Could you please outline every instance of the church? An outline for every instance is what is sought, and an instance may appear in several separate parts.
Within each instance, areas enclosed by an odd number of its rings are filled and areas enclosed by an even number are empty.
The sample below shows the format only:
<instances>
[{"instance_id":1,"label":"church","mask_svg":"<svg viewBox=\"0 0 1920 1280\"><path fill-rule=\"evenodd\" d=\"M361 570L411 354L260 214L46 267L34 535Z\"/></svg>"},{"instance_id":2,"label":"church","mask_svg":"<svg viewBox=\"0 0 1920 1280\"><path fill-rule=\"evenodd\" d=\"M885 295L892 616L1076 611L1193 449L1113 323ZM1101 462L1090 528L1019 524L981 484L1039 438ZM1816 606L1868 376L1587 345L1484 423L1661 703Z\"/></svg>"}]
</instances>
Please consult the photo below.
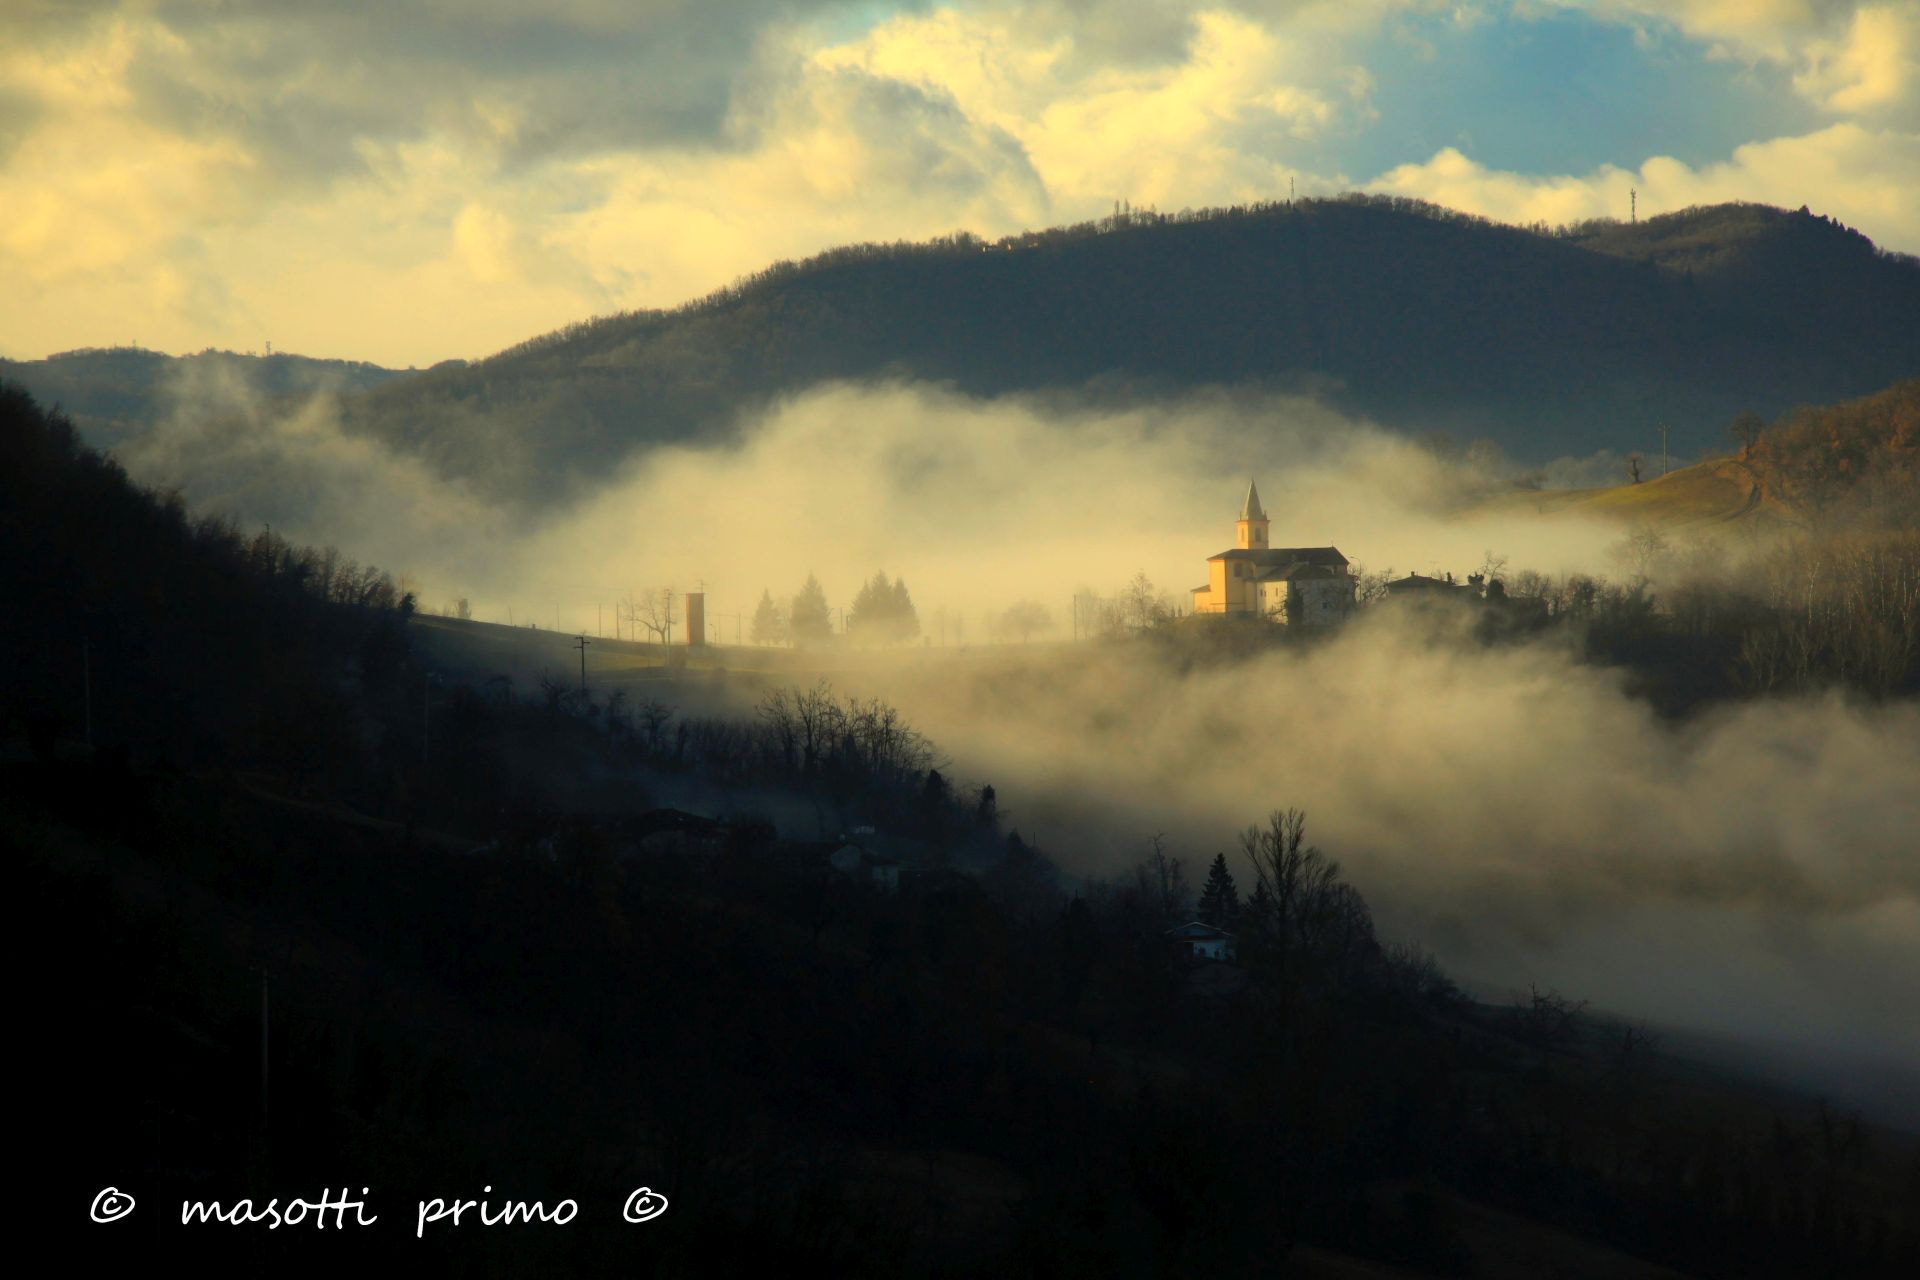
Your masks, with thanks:
<instances>
[{"instance_id":1,"label":"church","mask_svg":"<svg viewBox=\"0 0 1920 1280\"><path fill-rule=\"evenodd\" d=\"M1236 546L1208 558L1208 585L1193 588L1193 613L1267 617L1287 625L1308 628L1332 626L1354 612L1356 593L1347 558L1332 546L1279 548L1269 547L1269 520L1262 508L1256 485L1251 481L1237 524Z\"/></svg>"}]
</instances>

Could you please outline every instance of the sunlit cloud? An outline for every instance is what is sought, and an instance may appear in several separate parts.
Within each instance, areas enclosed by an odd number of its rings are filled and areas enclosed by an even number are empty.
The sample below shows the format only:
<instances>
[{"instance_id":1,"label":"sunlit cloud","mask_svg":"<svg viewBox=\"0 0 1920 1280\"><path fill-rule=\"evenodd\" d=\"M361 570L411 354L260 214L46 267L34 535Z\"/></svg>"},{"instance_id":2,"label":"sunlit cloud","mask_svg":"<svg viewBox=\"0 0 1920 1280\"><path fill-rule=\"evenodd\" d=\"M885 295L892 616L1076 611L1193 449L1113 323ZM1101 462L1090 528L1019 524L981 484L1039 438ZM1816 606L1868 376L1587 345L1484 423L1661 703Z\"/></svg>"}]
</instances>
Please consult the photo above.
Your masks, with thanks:
<instances>
[{"instance_id":1,"label":"sunlit cloud","mask_svg":"<svg viewBox=\"0 0 1920 1280\"><path fill-rule=\"evenodd\" d=\"M1668 157L1651 157L1634 170L1610 166L1589 174L1542 176L1494 171L1450 147L1421 163L1399 166L1369 185L1375 189L1417 197L1508 222L1562 224L1595 217L1618 217L1627 211L1629 189L1637 190L1641 216L1723 201L1757 201L1792 208L1804 205L1835 217L1889 246L1920 244L1920 135L1875 130L1845 122L1806 136L1758 142L1739 147L1729 161L1696 169Z\"/></svg>"},{"instance_id":2,"label":"sunlit cloud","mask_svg":"<svg viewBox=\"0 0 1920 1280\"><path fill-rule=\"evenodd\" d=\"M1579 9L1603 20L1625 22L1644 28L1667 27L1704 44L1710 56L1753 62L1771 62L1790 69L1794 90L1828 111L1851 114L1886 112L1913 107L1920 74L1916 61L1920 13L1907 3L1860 3L1856 0L1548 0L1554 7Z\"/></svg>"},{"instance_id":3,"label":"sunlit cloud","mask_svg":"<svg viewBox=\"0 0 1920 1280\"><path fill-rule=\"evenodd\" d=\"M1121 200L1171 211L1370 184L1530 222L1619 212L1624 185L1638 185L1649 210L1720 198L1761 200L1833 214L1900 250L1920 247L1913 206L1916 12L1903 4L1616 0L1465 5L1412 0L1210 0L867 5L770 0L723 6L426 2L390 8L376 24L326 6L103 1L21 7L0 53L0 264L11 303L0 316L0 351L15 356L134 340L167 350L259 345L403 365L485 353L595 313L679 304L766 265L849 242L924 238L964 228L989 237L1100 216ZM1382 75L1407 75L1406 47L1430 49L1419 76L1484 75L1453 36L1536 29L1547 19L1646 32L1650 57L1706 83L1731 65L1770 68L1769 92L1800 114L1798 131L1670 161L1637 144L1605 145L1608 112L1565 122L1601 167L1519 166L1474 143L1476 120L1410 119ZM1578 57L1566 41L1546 53L1516 37L1510 48L1481 41L1473 57ZM1527 101L1496 101L1480 110L1526 111Z\"/></svg>"}]
</instances>

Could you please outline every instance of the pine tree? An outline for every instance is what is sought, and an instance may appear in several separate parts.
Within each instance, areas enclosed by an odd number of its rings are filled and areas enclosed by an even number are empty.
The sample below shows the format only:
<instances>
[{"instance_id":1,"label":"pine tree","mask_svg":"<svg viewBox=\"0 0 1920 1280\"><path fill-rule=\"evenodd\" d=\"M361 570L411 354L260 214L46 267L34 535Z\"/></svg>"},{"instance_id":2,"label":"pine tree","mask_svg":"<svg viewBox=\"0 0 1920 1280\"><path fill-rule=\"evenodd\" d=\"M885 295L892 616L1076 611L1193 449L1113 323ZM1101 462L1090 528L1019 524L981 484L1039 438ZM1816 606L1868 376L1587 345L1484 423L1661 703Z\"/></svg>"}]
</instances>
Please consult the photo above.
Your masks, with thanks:
<instances>
[{"instance_id":1,"label":"pine tree","mask_svg":"<svg viewBox=\"0 0 1920 1280\"><path fill-rule=\"evenodd\" d=\"M882 570L862 585L848 613L848 632L865 644L895 644L909 642L918 636L920 629L918 617L903 579L890 580Z\"/></svg>"},{"instance_id":2,"label":"pine tree","mask_svg":"<svg viewBox=\"0 0 1920 1280\"><path fill-rule=\"evenodd\" d=\"M1225 929L1233 924L1239 912L1239 902L1235 883L1226 864L1225 856L1221 852L1212 862L1208 877L1199 900L1198 913L1202 921L1215 927Z\"/></svg>"},{"instance_id":3,"label":"pine tree","mask_svg":"<svg viewBox=\"0 0 1920 1280\"><path fill-rule=\"evenodd\" d=\"M889 637L892 608L891 587L884 572L876 572L873 578L863 583L849 608L847 619L848 634L863 643L872 644L885 643Z\"/></svg>"},{"instance_id":4,"label":"pine tree","mask_svg":"<svg viewBox=\"0 0 1920 1280\"><path fill-rule=\"evenodd\" d=\"M903 578L896 578L891 589L895 641L901 643L909 643L919 636L921 629L917 613Z\"/></svg>"},{"instance_id":5,"label":"pine tree","mask_svg":"<svg viewBox=\"0 0 1920 1280\"><path fill-rule=\"evenodd\" d=\"M832 634L831 618L824 591L816 576L810 573L800 592L794 597L789 612L789 634L794 644L816 643L829 639Z\"/></svg>"},{"instance_id":6,"label":"pine tree","mask_svg":"<svg viewBox=\"0 0 1920 1280\"><path fill-rule=\"evenodd\" d=\"M774 603L768 590L763 589L763 594L753 616L750 637L755 644L782 644L787 638L786 620L780 608Z\"/></svg>"}]
</instances>

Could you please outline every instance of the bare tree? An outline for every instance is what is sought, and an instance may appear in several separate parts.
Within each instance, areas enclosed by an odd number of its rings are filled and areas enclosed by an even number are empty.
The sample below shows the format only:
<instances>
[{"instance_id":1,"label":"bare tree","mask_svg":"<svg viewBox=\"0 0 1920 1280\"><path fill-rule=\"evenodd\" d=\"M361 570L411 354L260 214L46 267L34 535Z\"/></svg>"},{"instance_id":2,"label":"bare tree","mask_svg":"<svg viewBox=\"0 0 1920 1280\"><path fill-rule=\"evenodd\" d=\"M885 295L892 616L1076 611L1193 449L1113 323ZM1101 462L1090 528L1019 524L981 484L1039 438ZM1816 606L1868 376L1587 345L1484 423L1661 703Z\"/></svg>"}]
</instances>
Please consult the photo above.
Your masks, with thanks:
<instances>
[{"instance_id":1,"label":"bare tree","mask_svg":"<svg viewBox=\"0 0 1920 1280\"><path fill-rule=\"evenodd\" d=\"M1157 834L1151 837L1149 854L1135 870L1136 883L1141 893L1157 913L1162 923L1170 925L1185 919L1189 912L1191 896L1181 859L1167 854L1163 834Z\"/></svg>"},{"instance_id":2,"label":"bare tree","mask_svg":"<svg viewBox=\"0 0 1920 1280\"><path fill-rule=\"evenodd\" d=\"M1626 538L1613 549L1613 555L1627 565L1635 581L1643 584L1651 581L1671 550L1668 541L1652 524L1639 523L1632 528Z\"/></svg>"},{"instance_id":3,"label":"bare tree","mask_svg":"<svg viewBox=\"0 0 1920 1280\"><path fill-rule=\"evenodd\" d=\"M1023 600L1011 606L995 619L995 630L997 634L1014 636L1023 642L1029 641L1034 633L1046 630L1053 624L1051 614L1043 605L1031 600Z\"/></svg>"},{"instance_id":4,"label":"bare tree","mask_svg":"<svg viewBox=\"0 0 1920 1280\"><path fill-rule=\"evenodd\" d=\"M637 706L637 717L645 733L648 750L655 752L660 751L665 728L675 714L673 708L656 699L648 698Z\"/></svg>"},{"instance_id":5,"label":"bare tree","mask_svg":"<svg viewBox=\"0 0 1920 1280\"><path fill-rule=\"evenodd\" d=\"M1391 567L1378 571L1369 571L1357 563L1351 566L1350 572L1355 581L1356 603L1362 607L1385 600L1388 596L1387 585L1393 579L1394 571Z\"/></svg>"},{"instance_id":6,"label":"bare tree","mask_svg":"<svg viewBox=\"0 0 1920 1280\"><path fill-rule=\"evenodd\" d=\"M670 586L645 590L637 599L630 596L624 605L627 619L639 631L645 631L661 644L670 642L673 626L677 621L675 593Z\"/></svg>"},{"instance_id":7,"label":"bare tree","mask_svg":"<svg viewBox=\"0 0 1920 1280\"><path fill-rule=\"evenodd\" d=\"M1139 571L1122 591L1120 600L1122 615L1127 626L1136 631L1144 631L1167 617L1168 611L1155 586L1143 571Z\"/></svg>"}]
</instances>

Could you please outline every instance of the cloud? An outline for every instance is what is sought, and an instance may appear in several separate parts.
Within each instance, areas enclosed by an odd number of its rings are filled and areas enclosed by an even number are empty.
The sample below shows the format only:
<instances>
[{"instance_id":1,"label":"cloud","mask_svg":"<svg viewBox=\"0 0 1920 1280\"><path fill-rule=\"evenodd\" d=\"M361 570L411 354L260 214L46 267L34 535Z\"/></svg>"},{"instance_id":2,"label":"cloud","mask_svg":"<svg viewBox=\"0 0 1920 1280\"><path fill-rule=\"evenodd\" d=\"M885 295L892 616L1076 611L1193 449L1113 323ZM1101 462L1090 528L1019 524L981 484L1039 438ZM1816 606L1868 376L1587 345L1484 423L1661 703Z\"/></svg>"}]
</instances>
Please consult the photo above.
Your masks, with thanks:
<instances>
[{"instance_id":1,"label":"cloud","mask_svg":"<svg viewBox=\"0 0 1920 1280\"><path fill-rule=\"evenodd\" d=\"M1083 212L1120 197L1147 205L1269 197L1288 171L1280 162L1286 140L1312 138L1348 119L1363 119L1369 81L1365 69L1314 56L1334 47L1325 31L1297 23L1284 26L1222 8L1184 14L1177 37L1160 49L1179 54L1147 61L1091 56L1086 43L1110 44L1109 32L1080 12L1046 8L1023 17L993 7L977 15L944 10L926 17L904 17L882 24L859 40L824 51L819 60L936 88L972 117L987 120L1022 142L1060 205Z\"/></svg>"},{"instance_id":2,"label":"cloud","mask_svg":"<svg viewBox=\"0 0 1920 1280\"><path fill-rule=\"evenodd\" d=\"M1388 173L1403 189L1456 190L1477 209L1617 210L1601 187L1636 178L1657 208L1702 198L1768 199L1836 214L1899 249L1916 246L1912 201L1914 11L1895 4L1594 3L1583 12L1777 69L1774 91L1835 113L1835 128L1751 143L1722 163L1605 168L1583 177L1472 171L1474 120L1391 119L1396 41L1427 42L1438 57L1526 57L1526 43L1448 37L1538 11L1408 0L1037 0L880 8L829 0L752 0L736 5L424 0L365 14L284 0L214 5L178 0L19 6L0 66L0 272L17 290L0 321L0 349L16 355L130 339L173 350L257 345L404 364L483 354L595 313L679 303L768 264L848 242L922 238L963 228L988 236L1103 215L1116 199L1171 210L1344 189L1353 155L1430 159ZM1606 132L1603 116L1566 122L1569 130ZM1413 154L1381 138L1423 139Z\"/></svg>"},{"instance_id":3,"label":"cloud","mask_svg":"<svg viewBox=\"0 0 1920 1280\"><path fill-rule=\"evenodd\" d=\"M1856 123L1837 123L1811 134L1741 145L1727 162L1694 168L1669 157L1650 157L1636 171L1609 165L1587 175L1538 176L1488 169L1454 148L1443 149L1425 162L1398 166L1368 185L1372 189L1416 197L1508 222L1557 224L1623 213L1628 189L1636 188L1642 216L1724 201L1749 200L1791 208L1806 204L1862 231L1884 246L1898 248L1920 243L1920 135L1872 129Z\"/></svg>"},{"instance_id":4,"label":"cloud","mask_svg":"<svg viewBox=\"0 0 1920 1280\"><path fill-rule=\"evenodd\" d=\"M142 341L181 349L219 341L424 363L453 353L477 355L588 313L686 299L767 263L848 241L923 237L965 227L992 235L1098 214L1116 197L1151 204L1226 202L1271 194L1284 175L1275 157L1288 144L1366 117L1367 73L1347 60L1318 57L1332 46L1315 6L1273 6L1270 21L1226 10L1170 10L1165 41L1146 48L1121 38L1145 28L1112 7L983 8L897 15L850 37L824 21L837 7L769 2L707 10L580 3L397 6L377 26L313 5L103 5L36 19L32 40L0 56L0 131L12 149L0 171L0 197L13 212L0 243L0 268L29 282L18 319L0 323L0 347L123 340L134 316Z\"/></svg>"},{"instance_id":5,"label":"cloud","mask_svg":"<svg viewBox=\"0 0 1920 1280\"><path fill-rule=\"evenodd\" d=\"M1588 666L1553 641L1495 649L1405 626L1390 613L1372 614L1325 645L1212 666L1163 660L1137 648L1077 647L1036 657L1009 651L846 674L841 683L888 698L953 756L958 776L992 781L1012 823L1076 873L1111 876L1138 861L1156 831L1195 875L1220 850L1240 874L1234 831L1286 805L1307 810L1310 838L1336 858L1376 910L1384 937L1428 945L1450 971L1500 998L1535 981L1622 1015L1793 1050L1795 1075L1823 1092L1915 1119L1912 1101L1872 1095L1860 1067L1896 1068L1910 1089L1920 1046L1903 977L1920 965L1920 876L1909 847L1920 804L1907 780L1920 768L1920 706L1866 708L1820 697L1748 704L1672 726L1624 691L1618 674Z\"/></svg>"},{"instance_id":6,"label":"cloud","mask_svg":"<svg viewBox=\"0 0 1920 1280\"><path fill-rule=\"evenodd\" d=\"M1857 10L1843 38L1814 40L1807 48L1806 69L1794 76L1794 88L1830 111L1862 114L1911 108L1920 96L1920 8L1892 6ZM1902 112L1909 123L1915 121L1912 111Z\"/></svg>"},{"instance_id":7,"label":"cloud","mask_svg":"<svg viewBox=\"0 0 1920 1280\"><path fill-rule=\"evenodd\" d=\"M1638 28L1669 27L1708 46L1712 56L1755 63L1768 62L1789 68L1795 91L1825 111L1847 115L1898 115L1898 122L1911 128L1920 80L1915 51L1920 48L1920 16L1909 3L1861 3L1857 0L1548 0L1556 8L1576 8L1602 20L1628 23Z\"/></svg>"}]
</instances>

